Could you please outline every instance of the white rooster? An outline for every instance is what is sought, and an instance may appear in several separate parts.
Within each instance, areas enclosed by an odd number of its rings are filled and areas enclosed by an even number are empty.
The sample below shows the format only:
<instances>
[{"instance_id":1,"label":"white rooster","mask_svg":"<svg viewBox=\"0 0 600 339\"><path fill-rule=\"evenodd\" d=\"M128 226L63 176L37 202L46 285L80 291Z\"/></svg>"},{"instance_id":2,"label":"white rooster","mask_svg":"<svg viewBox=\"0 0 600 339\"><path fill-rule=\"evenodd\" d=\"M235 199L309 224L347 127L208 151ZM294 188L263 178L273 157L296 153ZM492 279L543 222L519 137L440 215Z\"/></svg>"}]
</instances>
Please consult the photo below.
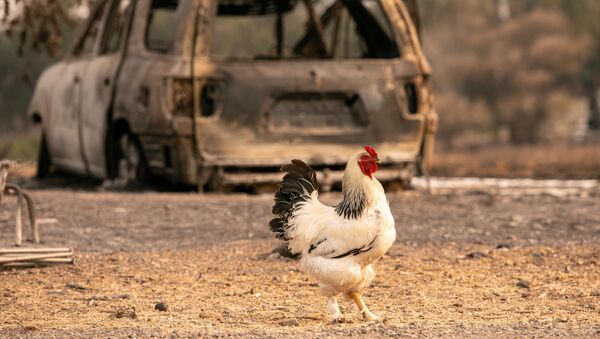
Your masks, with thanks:
<instances>
[{"instance_id":1,"label":"white rooster","mask_svg":"<svg viewBox=\"0 0 600 339\"><path fill-rule=\"evenodd\" d=\"M337 300L338 295L344 294L356 303L365 320L374 321L380 318L368 309L362 299L362 294L372 281L375 275L372 265L385 254L395 241L396 233L394 222L382 185L373 175L377 170L380 163L377 153L373 148L366 146L363 150L350 159L345 168L342 184L343 200L335 207L326 206L318 200L318 185L315 173L310 166L299 160L295 160L281 168L286 173L275 194L275 202L272 213L277 216L269 222L269 228L276 233L278 238L289 242L290 252L301 254L300 263L302 270L313 276L320 284L321 294L328 298L327 307L333 321L341 320L341 314Z\"/></svg>"}]
</instances>

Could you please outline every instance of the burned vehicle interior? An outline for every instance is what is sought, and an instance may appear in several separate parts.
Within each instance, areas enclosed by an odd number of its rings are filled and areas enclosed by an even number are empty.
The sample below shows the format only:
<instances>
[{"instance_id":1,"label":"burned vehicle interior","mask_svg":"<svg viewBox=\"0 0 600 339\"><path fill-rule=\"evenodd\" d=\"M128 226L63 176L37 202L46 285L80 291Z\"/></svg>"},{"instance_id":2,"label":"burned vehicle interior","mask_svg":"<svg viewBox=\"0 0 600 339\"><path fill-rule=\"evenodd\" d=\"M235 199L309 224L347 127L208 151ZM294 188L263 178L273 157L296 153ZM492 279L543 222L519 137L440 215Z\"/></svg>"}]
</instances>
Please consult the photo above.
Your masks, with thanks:
<instances>
[{"instance_id":1,"label":"burned vehicle interior","mask_svg":"<svg viewBox=\"0 0 600 339\"><path fill-rule=\"evenodd\" d=\"M359 1L347 0L337 1L285 0L283 1L259 1L241 4L235 1L220 1L216 18L213 27L211 55L213 59L223 61L269 59L329 59L394 58L399 56L398 49L394 41L391 28L378 1ZM239 34L245 31L249 34Z\"/></svg>"}]
</instances>

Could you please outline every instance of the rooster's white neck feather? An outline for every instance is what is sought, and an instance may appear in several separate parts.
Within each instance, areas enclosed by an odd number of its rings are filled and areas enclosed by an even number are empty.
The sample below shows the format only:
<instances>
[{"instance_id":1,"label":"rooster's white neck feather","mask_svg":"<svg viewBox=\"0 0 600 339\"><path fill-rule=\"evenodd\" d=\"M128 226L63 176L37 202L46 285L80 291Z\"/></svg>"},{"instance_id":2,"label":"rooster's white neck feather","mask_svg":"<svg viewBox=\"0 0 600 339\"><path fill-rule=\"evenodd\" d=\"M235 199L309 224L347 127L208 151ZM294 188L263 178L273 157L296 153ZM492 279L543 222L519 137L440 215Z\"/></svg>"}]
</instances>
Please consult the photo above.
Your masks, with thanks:
<instances>
[{"instance_id":1,"label":"rooster's white neck feather","mask_svg":"<svg viewBox=\"0 0 600 339\"><path fill-rule=\"evenodd\" d=\"M364 155L369 155L365 152L360 152L350 159L346 166L343 177L342 184L343 201L336 206L336 210L340 216L347 218L359 218L365 210L372 205L374 199L373 192L373 186L376 180L375 178L371 178L363 173L358 163L359 158Z\"/></svg>"}]
</instances>

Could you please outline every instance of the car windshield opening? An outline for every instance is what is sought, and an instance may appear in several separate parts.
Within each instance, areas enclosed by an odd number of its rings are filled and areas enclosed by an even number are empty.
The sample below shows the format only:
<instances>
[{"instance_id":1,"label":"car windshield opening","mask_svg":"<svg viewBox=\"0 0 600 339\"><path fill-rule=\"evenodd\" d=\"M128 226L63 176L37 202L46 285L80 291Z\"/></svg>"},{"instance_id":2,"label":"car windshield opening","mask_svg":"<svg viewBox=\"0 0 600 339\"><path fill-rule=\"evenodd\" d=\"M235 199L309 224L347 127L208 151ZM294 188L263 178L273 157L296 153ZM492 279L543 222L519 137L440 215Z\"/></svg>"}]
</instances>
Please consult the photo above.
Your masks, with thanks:
<instances>
[{"instance_id":1,"label":"car windshield opening","mask_svg":"<svg viewBox=\"0 0 600 339\"><path fill-rule=\"evenodd\" d=\"M218 4L217 15L212 25L210 52L212 58L216 60L295 59L382 59L399 57L399 51L393 30L379 1L373 0L284 0L278 1L270 0L220 0Z\"/></svg>"}]
</instances>

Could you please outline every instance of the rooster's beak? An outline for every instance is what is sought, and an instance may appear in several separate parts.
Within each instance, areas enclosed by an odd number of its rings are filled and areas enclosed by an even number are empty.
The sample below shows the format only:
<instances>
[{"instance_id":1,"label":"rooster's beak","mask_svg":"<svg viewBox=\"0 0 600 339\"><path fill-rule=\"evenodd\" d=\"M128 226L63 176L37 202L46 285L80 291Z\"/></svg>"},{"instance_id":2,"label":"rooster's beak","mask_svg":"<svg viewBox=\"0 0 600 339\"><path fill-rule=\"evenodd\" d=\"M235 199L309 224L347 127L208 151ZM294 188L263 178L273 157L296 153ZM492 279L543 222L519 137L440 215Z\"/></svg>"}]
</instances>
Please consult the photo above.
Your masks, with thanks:
<instances>
[{"instance_id":1,"label":"rooster's beak","mask_svg":"<svg viewBox=\"0 0 600 339\"><path fill-rule=\"evenodd\" d=\"M381 163L380 159L376 158L378 159L375 159L375 163L379 165L381 164Z\"/></svg>"}]
</instances>

